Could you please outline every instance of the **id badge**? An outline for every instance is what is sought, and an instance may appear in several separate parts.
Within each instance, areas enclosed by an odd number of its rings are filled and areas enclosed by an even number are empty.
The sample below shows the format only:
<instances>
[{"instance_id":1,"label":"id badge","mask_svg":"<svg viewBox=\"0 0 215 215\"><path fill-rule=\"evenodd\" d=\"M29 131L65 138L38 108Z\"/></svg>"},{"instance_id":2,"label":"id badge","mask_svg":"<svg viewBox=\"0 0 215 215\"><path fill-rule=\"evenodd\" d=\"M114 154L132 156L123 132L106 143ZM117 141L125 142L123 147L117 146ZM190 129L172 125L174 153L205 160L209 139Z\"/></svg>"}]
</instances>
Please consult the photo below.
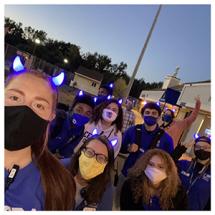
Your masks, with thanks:
<instances>
[{"instance_id":1,"label":"id badge","mask_svg":"<svg viewBox=\"0 0 215 215\"><path fill-rule=\"evenodd\" d=\"M85 207L84 206L83 211L96 211L96 208L90 207Z\"/></svg>"}]
</instances>

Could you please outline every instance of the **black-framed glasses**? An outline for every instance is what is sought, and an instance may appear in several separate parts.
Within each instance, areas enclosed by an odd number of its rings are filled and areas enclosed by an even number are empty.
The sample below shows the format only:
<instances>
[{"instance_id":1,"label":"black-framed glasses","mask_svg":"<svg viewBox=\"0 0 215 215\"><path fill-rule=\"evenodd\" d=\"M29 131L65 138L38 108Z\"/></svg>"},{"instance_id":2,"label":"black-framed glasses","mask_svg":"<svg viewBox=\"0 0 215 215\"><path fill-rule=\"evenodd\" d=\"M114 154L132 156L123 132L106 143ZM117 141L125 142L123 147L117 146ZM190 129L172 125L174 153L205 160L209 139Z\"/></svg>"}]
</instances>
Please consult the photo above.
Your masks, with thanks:
<instances>
[{"instance_id":1,"label":"black-framed glasses","mask_svg":"<svg viewBox=\"0 0 215 215\"><path fill-rule=\"evenodd\" d=\"M96 156L96 160L101 164L106 164L108 162L108 158L104 155L103 154L99 154L95 153L96 152L92 149L88 147L86 147L82 149L82 151L85 155L86 156L89 158L92 158Z\"/></svg>"}]
</instances>

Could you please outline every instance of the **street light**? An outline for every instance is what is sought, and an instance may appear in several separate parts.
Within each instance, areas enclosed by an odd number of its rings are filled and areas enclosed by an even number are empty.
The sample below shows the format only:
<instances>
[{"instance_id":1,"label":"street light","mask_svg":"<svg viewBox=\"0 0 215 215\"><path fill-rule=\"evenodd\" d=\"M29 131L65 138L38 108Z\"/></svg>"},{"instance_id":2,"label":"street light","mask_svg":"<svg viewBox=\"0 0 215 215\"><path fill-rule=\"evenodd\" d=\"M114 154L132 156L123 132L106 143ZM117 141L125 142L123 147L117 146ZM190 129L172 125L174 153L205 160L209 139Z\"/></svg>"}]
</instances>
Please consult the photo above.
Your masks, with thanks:
<instances>
[{"instance_id":1,"label":"street light","mask_svg":"<svg viewBox=\"0 0 215 215\"><path fill-rule=\"evenodd\" d=\"M39 38L36 38L34 41L34 46L33 51L31 57L32 59L31 64L29 69L33 68L32 67L33 62L34 58L34 55L36 50L36 46L40 44L41 42Z\"/></svg>"},{"instance_id":2,"label":"street light","mask_svg":"<svg viewBox=\"0 0 215 215\"><path fill-rule=\"evenodd\" d=\"M39 38L36 38L34 42L34 48L32 54L34 56L37 44L39 45L41 42Z\"/></svg>"},{"instance_id":3,"label":"street light","mask_svg":"<svg viewBox=\"0 0 215 215\"><path fill-rule=\"evenodd\" d=\"M67 64L68 63L68 59L64 58L64 63Z\"/></svg>"},{"instance_id":4,"label":"street light","mask_svg":"<svg viewBox=\"0 0 215 215\"><path fill-rule=\"evenodd\" d=\"M143 57L149 41L154 28L156 23L162 6L160 4L159 7L154 18L152 25L148 34L146 40L142 49L140 55L136 64L133 72L128 85L126 89L125 96L125 102L128 97L132 86L136 75L141 62Z\"/></svg>"}]
</instances>

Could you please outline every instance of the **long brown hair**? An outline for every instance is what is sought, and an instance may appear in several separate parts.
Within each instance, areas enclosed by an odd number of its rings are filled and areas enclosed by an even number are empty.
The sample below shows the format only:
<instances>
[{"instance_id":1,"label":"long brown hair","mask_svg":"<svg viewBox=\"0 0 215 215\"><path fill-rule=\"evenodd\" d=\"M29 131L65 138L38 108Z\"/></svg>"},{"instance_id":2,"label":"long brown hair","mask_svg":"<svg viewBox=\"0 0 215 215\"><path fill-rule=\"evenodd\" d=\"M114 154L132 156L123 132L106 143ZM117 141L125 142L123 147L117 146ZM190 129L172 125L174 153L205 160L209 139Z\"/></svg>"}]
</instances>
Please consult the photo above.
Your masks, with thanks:
<instances>
[{"instance_id":1,"label":"long brown hair","mask_svg":"<svg viewBox=\"0 0 215 215\"><path fill-rule=\"evenodd\" d=\"M178 188L180 184L181 183L178 175L177 168L173 160L169 154L163 150L159 149L152 149L147 151L144 155L139 158L135 164L128 172L128 177L131 178L131 185L133 196L134 202L138 202L142 197L142 199L145 204L149 204L150 199L151 197L150 192L151 184L144 172L151 158L156 155L160 157L163 160L167 177L167 178L162 181L158 189L159 189L160 193L159 197L160 205L162 209L167 210L173 207L172 203L172 199L176 194L178 190Z\"/></svg>"},{"instance_id":2,"label":"long brown hair","mask_svg":"<svg viewBox=\"0 0 215 215\"><path fill-rule=\"evenodd\" d=\"M95 122L96 125L101 118L102 120L102 115L103 111L109 104L113 103L117 104L119 111L116 119L112 123L112 125L115 124L117 129L117 131L121 131L122 130L123 120L123 113L121 105L120 105L116 99L112 99L108 100L104 102L103 102L94 109L94 114L93 114L91 119L90 122Z\"/></svg>"},{"instance_id":3,"label":"long brown hair","mask_svg":"<svg viewBox=\"0 0 215 215\"><path fill-rule=\"evenodd\" d=\"M43 188L45 195L45 210L70 210L74 208L75 204L75 183L73 178L69 171L64 168L60 163L49 151L47 147L47 143L49 126L48 126L46 131L41 139L34 143L31 147L32 153L32 157L36 164L40 172ZM27 73L47 81L50 85L52 90L53 98L53 107L52 109L54 113L56 107L58 94L55 86L51 84L50 78L45 73L41 73L34 70L32 70L27 72ZM17 75L11 74L6 81L6 87ZM25 74L22 73L18 75Z\"/></svg>"},{"instance_id":4,"label":"long brown hair","mask_svg":"<svg viewBox=\"0 0 215 215\"><path fill-rule=\"evenodd\" d=\"M109 140L104 136L94 135L87 139L81 148L76 152L72 158L69 168L73 176L77 175L79 168L79 157L81 154L81 150L85 147L92 141L96 139L103 143L106 147L108 151L108 162L105 168L103 173L88 181L88 187L87 185L85 200L89 203L98 203L101 199L106 187L111 180L111 170L113 170L114 162L114 150Z\"/></svg>"}]
</instances>

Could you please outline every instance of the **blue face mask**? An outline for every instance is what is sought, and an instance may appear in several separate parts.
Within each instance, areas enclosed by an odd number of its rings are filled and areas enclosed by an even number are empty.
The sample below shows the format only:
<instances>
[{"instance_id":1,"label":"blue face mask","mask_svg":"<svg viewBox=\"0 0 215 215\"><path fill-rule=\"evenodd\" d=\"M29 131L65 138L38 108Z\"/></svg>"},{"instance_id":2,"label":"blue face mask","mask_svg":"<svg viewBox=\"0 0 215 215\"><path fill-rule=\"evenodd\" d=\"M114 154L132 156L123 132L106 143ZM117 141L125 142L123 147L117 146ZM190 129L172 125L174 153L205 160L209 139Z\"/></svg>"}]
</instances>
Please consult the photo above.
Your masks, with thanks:
<instances>
[{"instance_id":1,"label":"blue face mask","mask_svg":"<svg viewBox=\"0 0 215 215\"><path fill-rule=\"evenodd\" d=\"M86 124L89 120L89 118L85 116L75 113L74 112L71 116L71 120L74 125L77 126L82 126Z\"/></svg>"},{"instance_id":2,"label":"blue face mask","mask_svg":"<svg viewBox=\"0 0 215 215\"><path fill-rule=\"evenodd\" d=\"M149 126L155 125L157 122L157 118L152 116L144 116L144 123L145 123Z\"/></svg>"},{"instance_id":3,"label":"blue face mask","mask_svg":"<svg viewBox=\"0 0 215 215\"><path fill-rule=\"evenodd\" d=\"M162 119L163 121L168 123L172 121L172 119L171 115L165 114L164 114Z\"/></svg>"}]
</instances>

